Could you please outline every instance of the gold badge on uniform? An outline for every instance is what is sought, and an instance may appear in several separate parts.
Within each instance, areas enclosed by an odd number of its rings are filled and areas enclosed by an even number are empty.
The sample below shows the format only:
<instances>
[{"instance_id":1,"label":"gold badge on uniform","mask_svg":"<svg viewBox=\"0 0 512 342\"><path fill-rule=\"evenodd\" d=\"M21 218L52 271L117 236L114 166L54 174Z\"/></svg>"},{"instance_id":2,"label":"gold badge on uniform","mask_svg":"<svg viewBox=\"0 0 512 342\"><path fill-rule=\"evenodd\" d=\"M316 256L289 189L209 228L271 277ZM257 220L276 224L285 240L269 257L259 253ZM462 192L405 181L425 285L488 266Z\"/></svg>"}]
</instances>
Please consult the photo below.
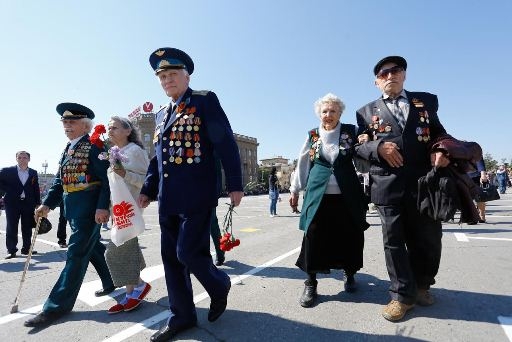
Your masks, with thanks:
<instances>
[{"instance_id":1,"label":"gold badge on uniform","mask_svg":"<svg viewBox=\"0 0 512 342\"><path fill-rule=\"evenodd\" d=\"M420 108L424 107L424 103L420 100L416 98L414 98L410 101L412 101L414 106L418 108Z\"/></svg>"}]
</instances>

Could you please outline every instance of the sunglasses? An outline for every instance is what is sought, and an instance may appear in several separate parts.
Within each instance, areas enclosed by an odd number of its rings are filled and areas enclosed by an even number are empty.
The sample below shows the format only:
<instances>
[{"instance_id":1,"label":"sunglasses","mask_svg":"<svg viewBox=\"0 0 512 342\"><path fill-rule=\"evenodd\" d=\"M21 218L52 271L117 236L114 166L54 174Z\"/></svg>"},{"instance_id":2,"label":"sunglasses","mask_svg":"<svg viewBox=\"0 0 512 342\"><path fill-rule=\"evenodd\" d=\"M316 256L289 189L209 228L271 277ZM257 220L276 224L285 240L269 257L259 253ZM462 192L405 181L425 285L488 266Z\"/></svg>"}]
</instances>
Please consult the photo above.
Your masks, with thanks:
<instances>
[{"instance_id":1,"label":"sunglasses","mask_svg":"<svg viewBox=\"0 0 512 342\"><path fill-rule=\"evenodd\" d=\"M404 70L402 67L398 66L396 66L386 69L384 69L378 72L376 76L377 78L382 79L388 77L388 74L395 75L396 75Z\"/></svg>"}]
</instances>

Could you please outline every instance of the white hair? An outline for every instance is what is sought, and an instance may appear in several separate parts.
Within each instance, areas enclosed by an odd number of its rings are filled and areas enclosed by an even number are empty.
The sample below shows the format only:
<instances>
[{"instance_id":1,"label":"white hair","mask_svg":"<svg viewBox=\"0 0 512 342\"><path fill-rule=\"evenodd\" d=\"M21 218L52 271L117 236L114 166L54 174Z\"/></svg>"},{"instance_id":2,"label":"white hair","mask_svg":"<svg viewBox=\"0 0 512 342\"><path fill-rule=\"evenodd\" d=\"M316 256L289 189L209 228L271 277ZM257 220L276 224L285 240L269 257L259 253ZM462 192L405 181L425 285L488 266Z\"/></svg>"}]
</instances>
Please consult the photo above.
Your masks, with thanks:
<instances>
[{"instance_id":1,"label":"white hair","mask_svg":"<svg viewBox=\"0 0 512 342\"><path fill-rule=\"evenodd\" d=\"M323 104L330 103L334 104L338 106L340 110L340 115L345 109L345 105L343 101L337 96L331 93L327 93L327 94L317 100L314 104L314 109L316 114L320 117L321 111L321 107Z\"/></svg>"},{"instance_id":2,"label":"white hair","mask_svg":"<svg viewBox=\"0 0 512 342\"><path fill-rule=\"evenodd\" d=\"M85 133L90 133L93 127L93 123L92 119L88 118L83 118L79 120L84 123L85 129Z\"/></svg>"}]
</instances>

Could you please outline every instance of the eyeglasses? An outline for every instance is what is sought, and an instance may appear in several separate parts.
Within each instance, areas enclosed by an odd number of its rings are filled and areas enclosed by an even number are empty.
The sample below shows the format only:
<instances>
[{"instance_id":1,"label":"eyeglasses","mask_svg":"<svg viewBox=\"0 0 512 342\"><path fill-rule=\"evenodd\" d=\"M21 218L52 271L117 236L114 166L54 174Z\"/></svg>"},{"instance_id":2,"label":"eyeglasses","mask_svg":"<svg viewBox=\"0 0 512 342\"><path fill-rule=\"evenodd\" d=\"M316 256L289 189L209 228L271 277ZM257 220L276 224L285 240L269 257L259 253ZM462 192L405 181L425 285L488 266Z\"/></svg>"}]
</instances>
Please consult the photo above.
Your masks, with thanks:
<instances>
[{"instance_id":1,"label":"eyeglasses","mask_svg":"<svg viewBox=\"0 0 512 342\"><path fill-rule=\"evenodd\" d=\"M382 79L389 77L388 76L388 74L395 75L396 75L404 70L402 67L398 66L396 66L386 69L384 69L378 72L376 76L377 78Z\"/></svg>"}]
</instances>

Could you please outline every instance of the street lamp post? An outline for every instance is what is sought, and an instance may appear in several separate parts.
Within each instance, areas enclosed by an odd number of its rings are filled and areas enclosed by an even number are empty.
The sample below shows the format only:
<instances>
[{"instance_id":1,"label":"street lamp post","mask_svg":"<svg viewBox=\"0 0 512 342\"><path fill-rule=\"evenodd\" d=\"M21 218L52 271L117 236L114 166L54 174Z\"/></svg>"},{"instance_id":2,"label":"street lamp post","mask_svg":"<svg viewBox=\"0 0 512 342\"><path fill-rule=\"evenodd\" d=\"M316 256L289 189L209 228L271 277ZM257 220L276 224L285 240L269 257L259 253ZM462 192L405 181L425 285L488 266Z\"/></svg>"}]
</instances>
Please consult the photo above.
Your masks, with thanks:
<instances>
[{"instance_id":1,"label":"street lamp post","mask_svg":"<svg viewBox=\"0 0 512 342\"><path fill-rule=\"evenodd\" d=\"M42 163L42 167L44 168L44 191L46 191L47 185L47 170L48 164L46 160Z\"/></svg>"}]
</instances>

